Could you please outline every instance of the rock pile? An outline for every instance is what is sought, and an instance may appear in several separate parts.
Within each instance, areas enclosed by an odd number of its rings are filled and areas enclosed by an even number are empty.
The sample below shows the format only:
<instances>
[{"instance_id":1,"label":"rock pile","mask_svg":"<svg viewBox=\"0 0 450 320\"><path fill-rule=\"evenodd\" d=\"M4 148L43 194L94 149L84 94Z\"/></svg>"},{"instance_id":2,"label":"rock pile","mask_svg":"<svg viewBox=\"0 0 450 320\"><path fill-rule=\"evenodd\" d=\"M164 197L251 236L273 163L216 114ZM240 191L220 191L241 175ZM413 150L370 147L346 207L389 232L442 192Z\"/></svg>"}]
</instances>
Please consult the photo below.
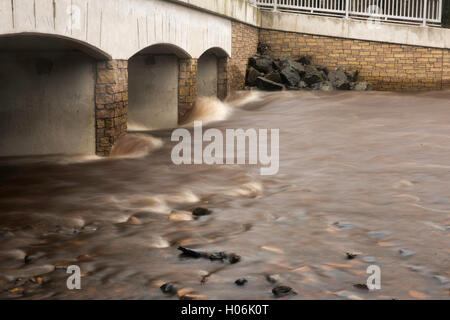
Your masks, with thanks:
<instances>
[{"instance_id":1,"label":"rock pile","mask_svg":"<svg viewBox=\"0 0 450 320\"><path fill-rule=\"evenodd\" d=\"M358 82L358 71L347 72L340 68L334 71L330 71L325 67L312 65L312 60L310 56L303 56L296 60L289 57L278 59L273 59L270 55L264 54L250 57L246 77L246 85L250 87L256 87L262 90L270 91L291 90L298 90L303 89L329 91L336 90L352 90L363 91L372 89L371 85L366 82Z\"/></svg>"}]
</instances>

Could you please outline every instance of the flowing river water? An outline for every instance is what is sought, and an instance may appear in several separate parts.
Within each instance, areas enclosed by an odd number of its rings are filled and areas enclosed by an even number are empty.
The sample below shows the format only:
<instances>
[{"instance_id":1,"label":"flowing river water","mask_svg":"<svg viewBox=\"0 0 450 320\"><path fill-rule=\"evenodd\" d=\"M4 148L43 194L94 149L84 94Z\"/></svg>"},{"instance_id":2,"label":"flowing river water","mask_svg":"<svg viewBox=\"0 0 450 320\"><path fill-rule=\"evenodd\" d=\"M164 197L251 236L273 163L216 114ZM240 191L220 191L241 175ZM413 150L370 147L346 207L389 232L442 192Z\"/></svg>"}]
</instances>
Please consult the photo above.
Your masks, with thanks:
<instances>
[{"instance_id":1,"label":"flowing river water","mask_svg":"<svg viewBox=\"0 0 450 320\"><path fill-rule=\"evenodd\" d=\"M0 299L166 299L193 298L220 299L274 299L271 290L278 284L288 285L298 293L290 299L450 299L450 91L424 93L356 92L332 92L243 93L226 105L206 99L189 120L221 120L207 124L212 128L280 128L280 169L276 176L261 176L258 166L238 165L173 165L170 155L175 143L170 141L171 130L130 133L116 145L112 158L52 156L0 159ZM180 256L179 245L199 250L232 252L241 256L241 261L235 264ZM366 283L368 265L378 265L381 271L381 289L369 291L355 285ZM81 290L68 290L66 267L77 264L81 269ZM158 287L167 282L173 282L179 290L174 296L165 295ZM195 207L205 207L213 211L211 215L193 219L190 213ZM238 286L234 283L237 278L247 278L246 286ZM347 259L346 252L359 253L354 259Z\"/></svg>"}]
</instances>

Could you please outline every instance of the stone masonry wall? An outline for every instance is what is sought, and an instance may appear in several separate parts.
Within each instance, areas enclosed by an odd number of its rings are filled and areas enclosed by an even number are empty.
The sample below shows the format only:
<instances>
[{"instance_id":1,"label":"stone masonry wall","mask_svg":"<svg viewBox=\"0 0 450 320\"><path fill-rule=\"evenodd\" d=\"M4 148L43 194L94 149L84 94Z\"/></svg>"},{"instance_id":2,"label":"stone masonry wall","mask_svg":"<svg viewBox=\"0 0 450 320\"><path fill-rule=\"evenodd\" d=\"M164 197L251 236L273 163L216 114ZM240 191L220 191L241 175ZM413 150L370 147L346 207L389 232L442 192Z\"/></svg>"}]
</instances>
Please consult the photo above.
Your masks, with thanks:
<instances>
[{"instance_id":1,"label":"stone masonry wall","mask_svg":"<svg viewBox=\"0 0 450 320\"><path fill-rule=\"evenodd\" d=\"M117 139L125 134L127 130L128 96L128 62L123 60L113 60L109 61L102 61L97 63L97 79L95 91L96 101L96 155L108 156L113 146Z\"/></svg>"},{"instance_id":2,"label":"stone masonry wall","mask_svg":"<svg viewBox=\"0 0 450 320\"><path fill-rule=\"evenodd\" d=\"M197 68L198 64L197 59L179 59L179 70L178 93L178 114L179 112L178 120L179 122L183 120L189 110L193 108L197 95L198 90L197 83Z\"/></svg>"},{"instance_id":3,"label":"stone masonry wall","mask_svg":"<svg viewBox=\"0 0 450 320\"><path fill-rule=\"evenodd\" d=\"M223 58L219 58L218 61L218 78L217 91L217 95L220 100L224 100L227 96L228 93L230 89L229 86L230 84L228 80L228 59L229 58L225 57Z\"/></svg>"},{"instance_id":4,"label":"stone masonry wall","mask_svg":"<svg viewBox=\"0 0 450 320\"><path fill-rule=\"evenodd\" d=\"M245 85L245 79L248 60L250 57L257 53L258 40L259 36L259 32L258 28L236 22L232 22L232 50L231 57L228 62L228 79L229 83L228 86L230 90L242 90Z\"/></svg>"},{"instance_id":5,"label":"stone masonry wall","mask_svg":"<svg viewBox=\"0 0 450 320\"><path fill-rule=\"evenodd\" d=\"M370 82L378 90L420 90L441 89L449 86L450 77L449 54L448 50L367 41L365 41L318 36L261 29L259 41L270 46L272 55L276 57L291 56L295 58L301 55L312 55L314 64L326 66L331 70L341 67L347 70L360 70L360 79Z\"/></svg>"}]
</instances>

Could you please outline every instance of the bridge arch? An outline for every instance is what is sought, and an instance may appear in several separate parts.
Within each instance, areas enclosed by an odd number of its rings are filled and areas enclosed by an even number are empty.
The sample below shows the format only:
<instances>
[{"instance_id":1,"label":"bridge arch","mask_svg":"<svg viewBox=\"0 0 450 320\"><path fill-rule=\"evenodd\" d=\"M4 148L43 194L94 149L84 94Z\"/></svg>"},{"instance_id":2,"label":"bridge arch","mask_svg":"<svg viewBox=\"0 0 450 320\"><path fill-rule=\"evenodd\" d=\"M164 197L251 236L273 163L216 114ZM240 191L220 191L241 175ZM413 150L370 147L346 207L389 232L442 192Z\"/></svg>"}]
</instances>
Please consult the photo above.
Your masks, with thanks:
<instances>
[{"instance_id":1,"label":"bridge arch","mask_svg":"<svg viewBox=\"0 0 450 320\"><path fill-rule=\"evenodd\" d=\"M182 48L170 43L158 43L145 48L130 58L128 62L129 100L128 117L130 130L152 130L177 127L178 122L178 104L179 82L180 70L180 65L183 61L191 59L191 55Z\"/></svg>"},{"instance_id":2,"label":"bridge arch","mask_svg":"<svg viewBox=\"0 0 450 320\"><path fill-rule=\"evenodd\" d=\"M19 33L0 36L0 98L2 102L0 109L0 156L15 156L49 154L95 154L95 93L97 61L111 58L105 52L85 42L57 35L34 33Z\"/></svg>"},{"instance_id":3,"label":"bridge arch","mask_svg":"<svg viewBox=\"0 0 450 320\"><path fill-rule=\"evenodd\" d=\"M199 57L198 62L197 82L198 86L198 96L215 96L223 99L226 97L227 91L226 87L227 83L227 64L229 55L225 50L219 47L212 47L207 50Z\"/></svg>"}]
</instances>

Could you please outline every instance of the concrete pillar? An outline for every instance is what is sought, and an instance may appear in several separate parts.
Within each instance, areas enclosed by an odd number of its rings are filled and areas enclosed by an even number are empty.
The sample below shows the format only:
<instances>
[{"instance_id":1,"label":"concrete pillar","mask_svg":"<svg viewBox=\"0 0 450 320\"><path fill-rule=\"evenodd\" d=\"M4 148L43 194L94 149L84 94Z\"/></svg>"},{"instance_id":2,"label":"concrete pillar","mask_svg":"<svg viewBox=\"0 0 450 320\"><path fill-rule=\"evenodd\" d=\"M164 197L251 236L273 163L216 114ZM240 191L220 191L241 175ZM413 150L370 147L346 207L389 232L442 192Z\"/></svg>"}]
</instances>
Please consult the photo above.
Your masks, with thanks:
<instances>
[{"instance_id":1,"label":"concrete pillar","mask_svg":"<svg viewBox=\"0 0 450 320\"><path fill-rule=\"evenodd\" d=\"M118 138L126 134L127 128L128 98L128 62L124 60L113 60L109 61L97 62L97 78L95 91L96 123L96 155L108 156L114 144Z\"/></svg>"},{"instance_id":2,"label":"concrete pillar","mask_svg":"<svg viewBox=\"0 0 450 320\"><path fill-rule=\"evenodd\" d=\"M179 59L179 71L178 94L178 102L179 122L185 117L188 111L192 109L195 103L198 94L197 83L197 59Z\"/></svg>"}]
</instances>

